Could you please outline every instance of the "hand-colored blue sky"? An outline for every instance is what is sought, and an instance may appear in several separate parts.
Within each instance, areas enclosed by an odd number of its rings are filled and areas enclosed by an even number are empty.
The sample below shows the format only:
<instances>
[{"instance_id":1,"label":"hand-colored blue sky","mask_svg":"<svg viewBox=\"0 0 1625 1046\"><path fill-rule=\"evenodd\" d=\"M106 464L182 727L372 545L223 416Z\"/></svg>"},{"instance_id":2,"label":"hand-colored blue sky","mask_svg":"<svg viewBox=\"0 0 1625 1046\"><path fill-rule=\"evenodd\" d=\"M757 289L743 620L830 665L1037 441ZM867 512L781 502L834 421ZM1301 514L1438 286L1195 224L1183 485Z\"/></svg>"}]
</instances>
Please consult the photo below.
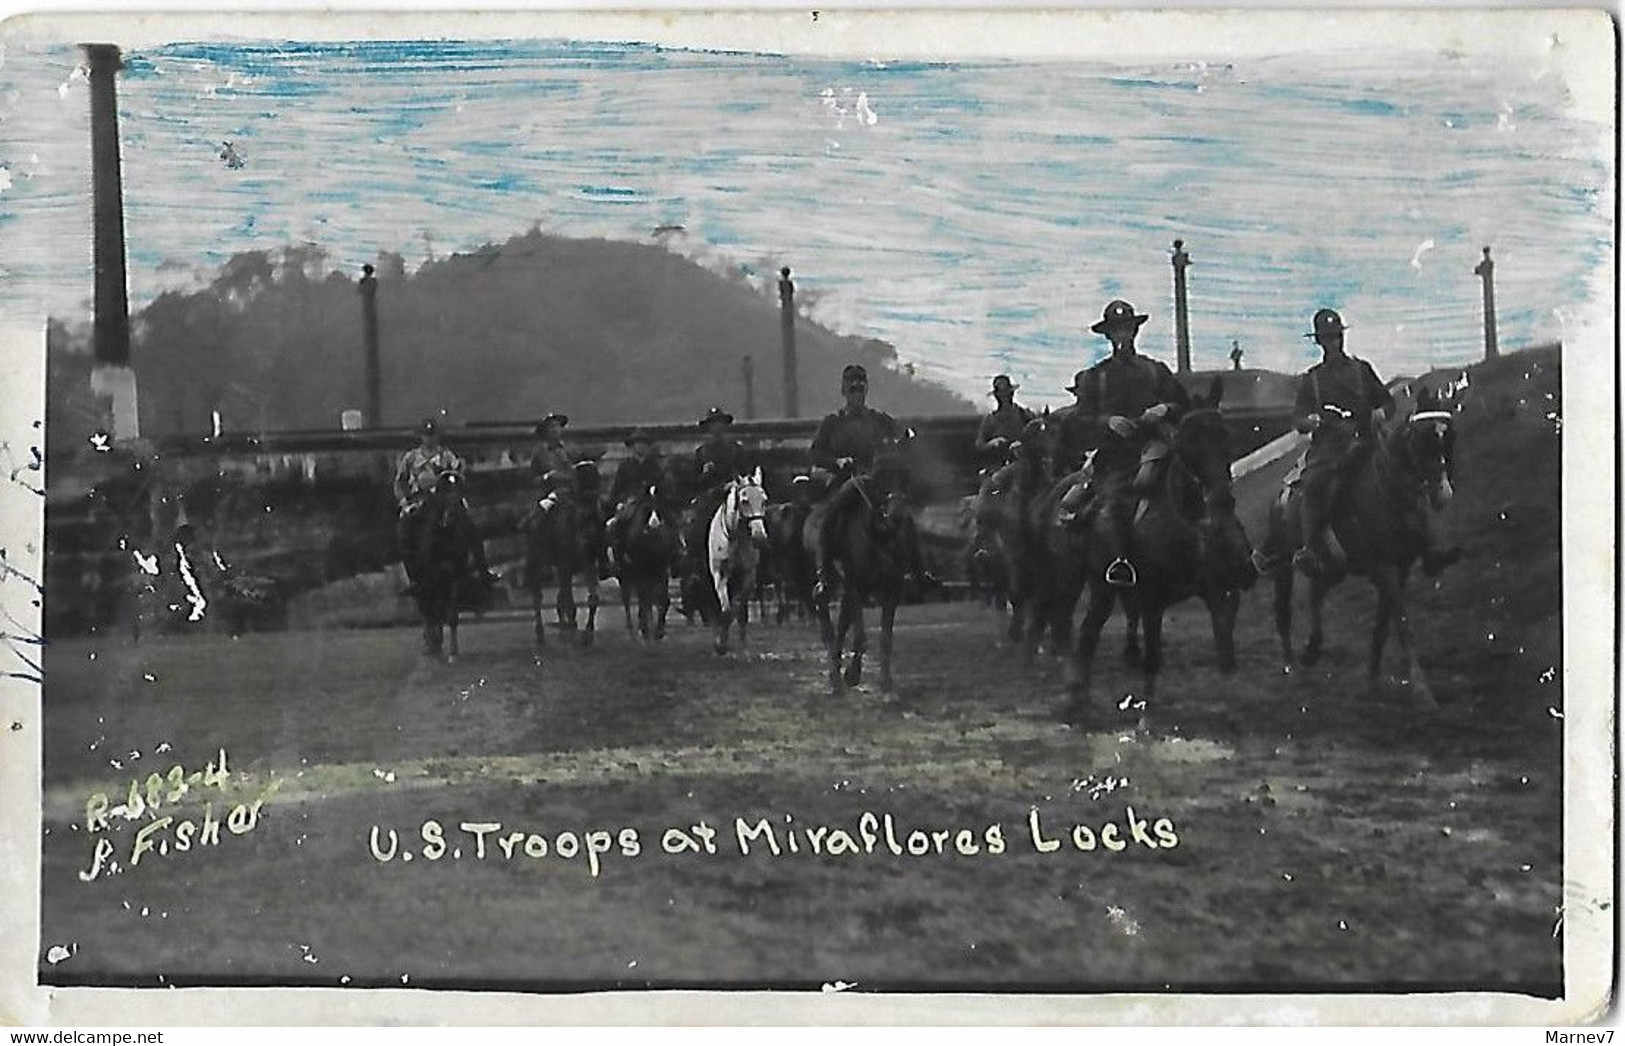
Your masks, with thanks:
<instances>
[{"instance_id":1,"label":"hand-colored blue sky","mask_svg":"<svg viewBox=\"0 0 1625 1046\"><path fill-rule=\"evenodd\" d=\"M1392 374L1470 360L1481 350L1479 247L1494 246L1503 344L1556 338L1594 292L1592 274L1612 253L1612 178L1604 132L1567 116L1563 83L1539 69L1430 54L1146 65L872 62L670 50L640 45L500 41L391 44L177 44L128 54L120 92L131 291L137 305L244 250L315 241L351 271L383 250L419 259L505 239L534 225L564 235L648 241L657 225L685 227L666 243L714 268L748 272L769 294L768 273L790 263L811 315L840 330L888 339L924 374L976 395L994 371L1012 372L1035 404L1065 401L1061 386L1105 347L1087 328L1109 298L1126 297L1153 315L1141 347L1172 359L1170 241L1189 245L1192 328L1197 366L1222 366L1236 337L1253 365L1296 369L1311 357L1301 333L1316 306L1339 306L1351 326L1350 347ZM74 48L12 48L0 73L0 310L75 313L90 293L87 94Z\"/></svg>"}]
</instances>

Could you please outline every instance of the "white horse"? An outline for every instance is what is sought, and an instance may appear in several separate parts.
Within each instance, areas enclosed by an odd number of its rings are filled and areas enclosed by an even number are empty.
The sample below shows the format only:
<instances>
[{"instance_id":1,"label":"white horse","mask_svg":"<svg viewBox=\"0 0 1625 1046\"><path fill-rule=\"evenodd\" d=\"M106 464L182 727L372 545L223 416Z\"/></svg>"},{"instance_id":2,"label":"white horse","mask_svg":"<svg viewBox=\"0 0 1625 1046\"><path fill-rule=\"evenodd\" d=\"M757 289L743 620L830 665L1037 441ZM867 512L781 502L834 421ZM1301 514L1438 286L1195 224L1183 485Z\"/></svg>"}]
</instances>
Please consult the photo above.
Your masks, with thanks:
<instances>
[{"instance_id":1,"label":"white horse","mask_svg":"<svg viewBox=\"0 0 1625 1046\"><path fill-rule=\"evenodd\" d=\"M756 586L758 568L767 540L765 521L766 496L759 467L751 475L736 477L728 486L724 500L712 517L708 535L708 564L719 607L716 653L726 653L730 626L737 618L741 645L746 644L750 597Z\"/></svg>"}]
</instances>

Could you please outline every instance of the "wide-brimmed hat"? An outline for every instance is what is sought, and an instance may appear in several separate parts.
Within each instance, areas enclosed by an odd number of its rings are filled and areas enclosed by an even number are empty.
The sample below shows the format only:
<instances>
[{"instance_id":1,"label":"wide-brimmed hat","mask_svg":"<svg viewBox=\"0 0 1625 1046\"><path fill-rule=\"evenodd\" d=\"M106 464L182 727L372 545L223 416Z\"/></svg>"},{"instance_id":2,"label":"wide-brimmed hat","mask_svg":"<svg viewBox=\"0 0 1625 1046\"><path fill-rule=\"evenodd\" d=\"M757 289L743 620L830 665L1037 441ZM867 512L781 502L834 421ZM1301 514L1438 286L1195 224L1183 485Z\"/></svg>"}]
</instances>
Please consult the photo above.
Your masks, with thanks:
<instances>
[{"instance_id":1,"label":"wide-brimmed hat","mask_svg":"<svg viewBox=\"0 0 1625 1046\"><path fill-rule=\"evenodd\" d=\"M1322 335L1332 333L1340 333L1349 329L1344 323L1339 313L1331 308L1322 308L1315 313L1312 320L1312 331L1304 333L1304 337L1318 340Z\"/></svg>"},{"instance_id":2,"label":"wide-brimmed hat","mask_svg":"<svg viewBox=\"0 0 1625 1046\"><path fill-rule=\"evenodd\" d=\"M1021 386L1015 383L1014 384L1008 375L1001 374L996 376L992 379L992 385L989 395L1001 391L1006 391L1013 392Z\"/></svg>"},{"instance_id":3,"label":"wide-brimmed hat","mask_svg":"<svg viewBox=\"0 0 1625 1046\"><path fill-rule=\"evenodd\" d=\"M1095 333L1106 334L1119 329L1137 329L1150 318L1145 314L1138 314L1130 303L1120 300L1114 300L1104 308L1101 320L1092 325L1090 329Z\"/></svg>"},{"instance_id":4,"label":"wide-brimmed hat","mask_svg":"<svg viewBox=\"0 0 1625 1046\"><path fill-rule=\"evenodd\" d=\"M725 411L718 407L713 406L698 422L698 427L703 428L712 423L731 424L735 421L732 414Z\"/></svg>"},{"instance_id":5,"label":"wide-brimmed hat","mask_svg":"<svg viewBox=\"0 0 1625 1046\"><path fill-rule=\"evenodd\" d=\"M863 366L855 364L849 364L842 369L841 378L843 384L850 380L857 379L861 379L867 383L867 374L866 370Z\"/></svg>"},{"instance_id":6,"label":"wide-brimmed hat","mask_svg":"<svg viewBox=\"0 0 1625 1046\"><path fill-rule=\"evenodd\" d=\"M554 412L548 414L535 425L533 433L540 435L551 425L555 424L561 428L566 427L569 423L569 416L562 413Z\"/></svg>"},{"instance_id":7,"label":"wide-brimmed hat","mask_svg":"<svg viewBox=\"0 0 1625 1046\"><path fill-rule=\"evenodd\" d=\"M1064 387L1066 391L1076 393L1081 389L1086 378L1089 372L1088 370L1081 370L1075 373L1073 384Z\"/></svg>"},{"instance_id":8,"label":"wide-brimmed hat","mask_svg":"<svg viewBox=\"0 0 1625 1046\"><path fill-rule=\"evenodd\" d=\"M624 445L630 447L638 443L653 444L653 438L647 429L642 427L637 427L631 431L624 441Z\"/></svg>"}]
</instances>

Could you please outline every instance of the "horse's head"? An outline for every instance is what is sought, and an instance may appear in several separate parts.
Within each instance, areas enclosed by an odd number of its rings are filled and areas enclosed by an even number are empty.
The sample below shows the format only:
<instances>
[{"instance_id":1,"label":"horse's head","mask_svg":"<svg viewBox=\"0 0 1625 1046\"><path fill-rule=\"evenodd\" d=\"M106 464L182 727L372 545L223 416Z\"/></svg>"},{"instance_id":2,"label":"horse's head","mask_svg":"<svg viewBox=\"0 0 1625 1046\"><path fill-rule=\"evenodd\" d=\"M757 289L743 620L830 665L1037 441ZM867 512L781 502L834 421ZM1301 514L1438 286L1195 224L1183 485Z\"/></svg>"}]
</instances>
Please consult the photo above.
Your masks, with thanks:
<instances>
[{"instance_id":1,"label":"horse's head","mask_svg":"<svg viewBox=\"0 0 1625 1046\"><path fill-rule=\"evenodd\" d=\"M729 486L725 509L729 516L729 530L736 532L741 525L747 527L751 542L764 546L767 541L765 521L767 498L760 468L756 467L752 473L735 478Z\"/></svg>"},{"instance_id":2,"label":"horse's head","mask_svg":"<svg viewBox=\"0 0 1625 1046\"><path fill-rule=\"evenodd\" d=\"M1452 496L1455 434L1453 424L1454 415L1447 402L1428 389L1417 394L1415 411L1390 437L1398 443L1400 457L1436 508L1441 508Z\"/></svg>"},{"instance_id":3,"label":"horse's head","mask_svg":"<svg viewBox=\"0 0 1625 1046\"><path fill-rule=\"evenodd\" d=\"M1220 410L1223 388L1220 377L1215 376L1207 394L1194 396L1191 408L1181 421L1174 439L1174 452L1196 479L1200 488L1205 511L1200 525L1207 545L1204 568L1209 574L1209 586L1221 589L1246 589L1257 579L1252 547L1236 511L1232 484L1229 430Z\"/></svg>"},{"instance_id":4,"label":"horse's head","mask_svg":"<svg viewBox=\"0 0 1625 1046\"><path fill-rule=\"evenodd\" d=\"M461 499L465 492L464 479L460 471L453 469L442 469L437 473L435 484L429 497L438 504L446 504Z\"/></svg>"},{"instance_id":5,"label":"horse's head","mask_svg":"<svg viewBox=\"0 0 1625 1046\"><path fill-rule=\"evenodd\" d=\"M1043 461L1049 452L1051 439L1047 408L1045 414L1035 417L1026 424L1012 447L1012 452L1018 459L1035 463Z\"/></svg>"},{"instance_id":6,"label":"horse's head","mask_svg":"<svg viewBox=\"0 0 1625 1046\"><path fill-rule=\"evenodd\" d=\"M1216 375L1207 394L1192 397L1192 406L1180 422L1174 438L1173 451L1197 479L1209 514L1233 512L1234 498L1231 484L1229 430L1220 411L1223 389L1221 379Z\"/></svg>"}]
</instances>

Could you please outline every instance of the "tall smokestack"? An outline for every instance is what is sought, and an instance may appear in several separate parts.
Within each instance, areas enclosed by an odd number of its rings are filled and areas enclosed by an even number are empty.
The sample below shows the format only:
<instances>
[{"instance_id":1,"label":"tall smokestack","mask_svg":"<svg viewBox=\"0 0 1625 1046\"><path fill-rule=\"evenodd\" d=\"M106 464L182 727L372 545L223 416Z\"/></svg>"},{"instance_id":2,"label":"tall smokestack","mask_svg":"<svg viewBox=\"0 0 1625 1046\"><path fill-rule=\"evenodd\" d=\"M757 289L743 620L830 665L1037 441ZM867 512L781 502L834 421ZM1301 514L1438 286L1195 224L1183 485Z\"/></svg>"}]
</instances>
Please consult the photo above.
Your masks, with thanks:
<instances>
[{"instance_id":1,"label":"tall smokestack","mask_svg":"<svg viewBox=\"0 0 1625 1046\"><path fill-rule=\"evenodd\" d=\"M1192 371L1188 318L1187 288L1185 270L1192 264L1182 240L1176 239L1173 243L1172 263L1174 272L1175 313L1177 373L1188 374Z\"/></svg>"},{"instance_id":2,"label":"tall smokestack","mask_svg":"<svg viewBox=\"0 0 1625 1046\"><path fill-rule=\"evenodd\" d=\"M372 265L366 263L363 267L363 275L359 282L359 291L362 301L366 386L366 411L365 424L371 427L381 427L383 423L381 404L381 372L377 304L376 298L378 282Z\"/></svg>"},{"instance_id":3,"label":"tall smokestack","mask_svg":"<svg viewBox=\"0 0 1625 1046\"><path fill-rule=\"evenodd\" d=\"M131 364L119 135L117 117L116 75L123 67L120 51L114 44L83 44L89 67L88 81L91 101L94 292L94 339L95 365L91 379L93 395L110 401L111 433L115 440L139 438L139 426L135 376Z\"/></svg>"},{"instance_id":4,"label":"tall smokestack","mask_svg":"<svg viewBox=\"0 0 1625 1046\"><path fill-rule=\"evenodd\" d=\"M1476 275L1480 276L1483 284L1483 312L1485 355L1486 360L1495 359L1498 355L1498 341L1493 279L1494 262L1491 257L1491 248L1486 246L1482 249L1483 259L1473 270Z\"/></svg>"},{"instance_id":5,"label":"tall smokestack","mask_svg":"<svg viewBox=\"0 0 1625 1046\"><path fill-rule=\"evenodd\" d=\"M781 304L781 328L783 351L784 417L795 418L800 416L798 385L798 373L795 338L794 284L791 278L791 269L787 266L781 269L779 285Z\"/></svg>"}]
</instances>

